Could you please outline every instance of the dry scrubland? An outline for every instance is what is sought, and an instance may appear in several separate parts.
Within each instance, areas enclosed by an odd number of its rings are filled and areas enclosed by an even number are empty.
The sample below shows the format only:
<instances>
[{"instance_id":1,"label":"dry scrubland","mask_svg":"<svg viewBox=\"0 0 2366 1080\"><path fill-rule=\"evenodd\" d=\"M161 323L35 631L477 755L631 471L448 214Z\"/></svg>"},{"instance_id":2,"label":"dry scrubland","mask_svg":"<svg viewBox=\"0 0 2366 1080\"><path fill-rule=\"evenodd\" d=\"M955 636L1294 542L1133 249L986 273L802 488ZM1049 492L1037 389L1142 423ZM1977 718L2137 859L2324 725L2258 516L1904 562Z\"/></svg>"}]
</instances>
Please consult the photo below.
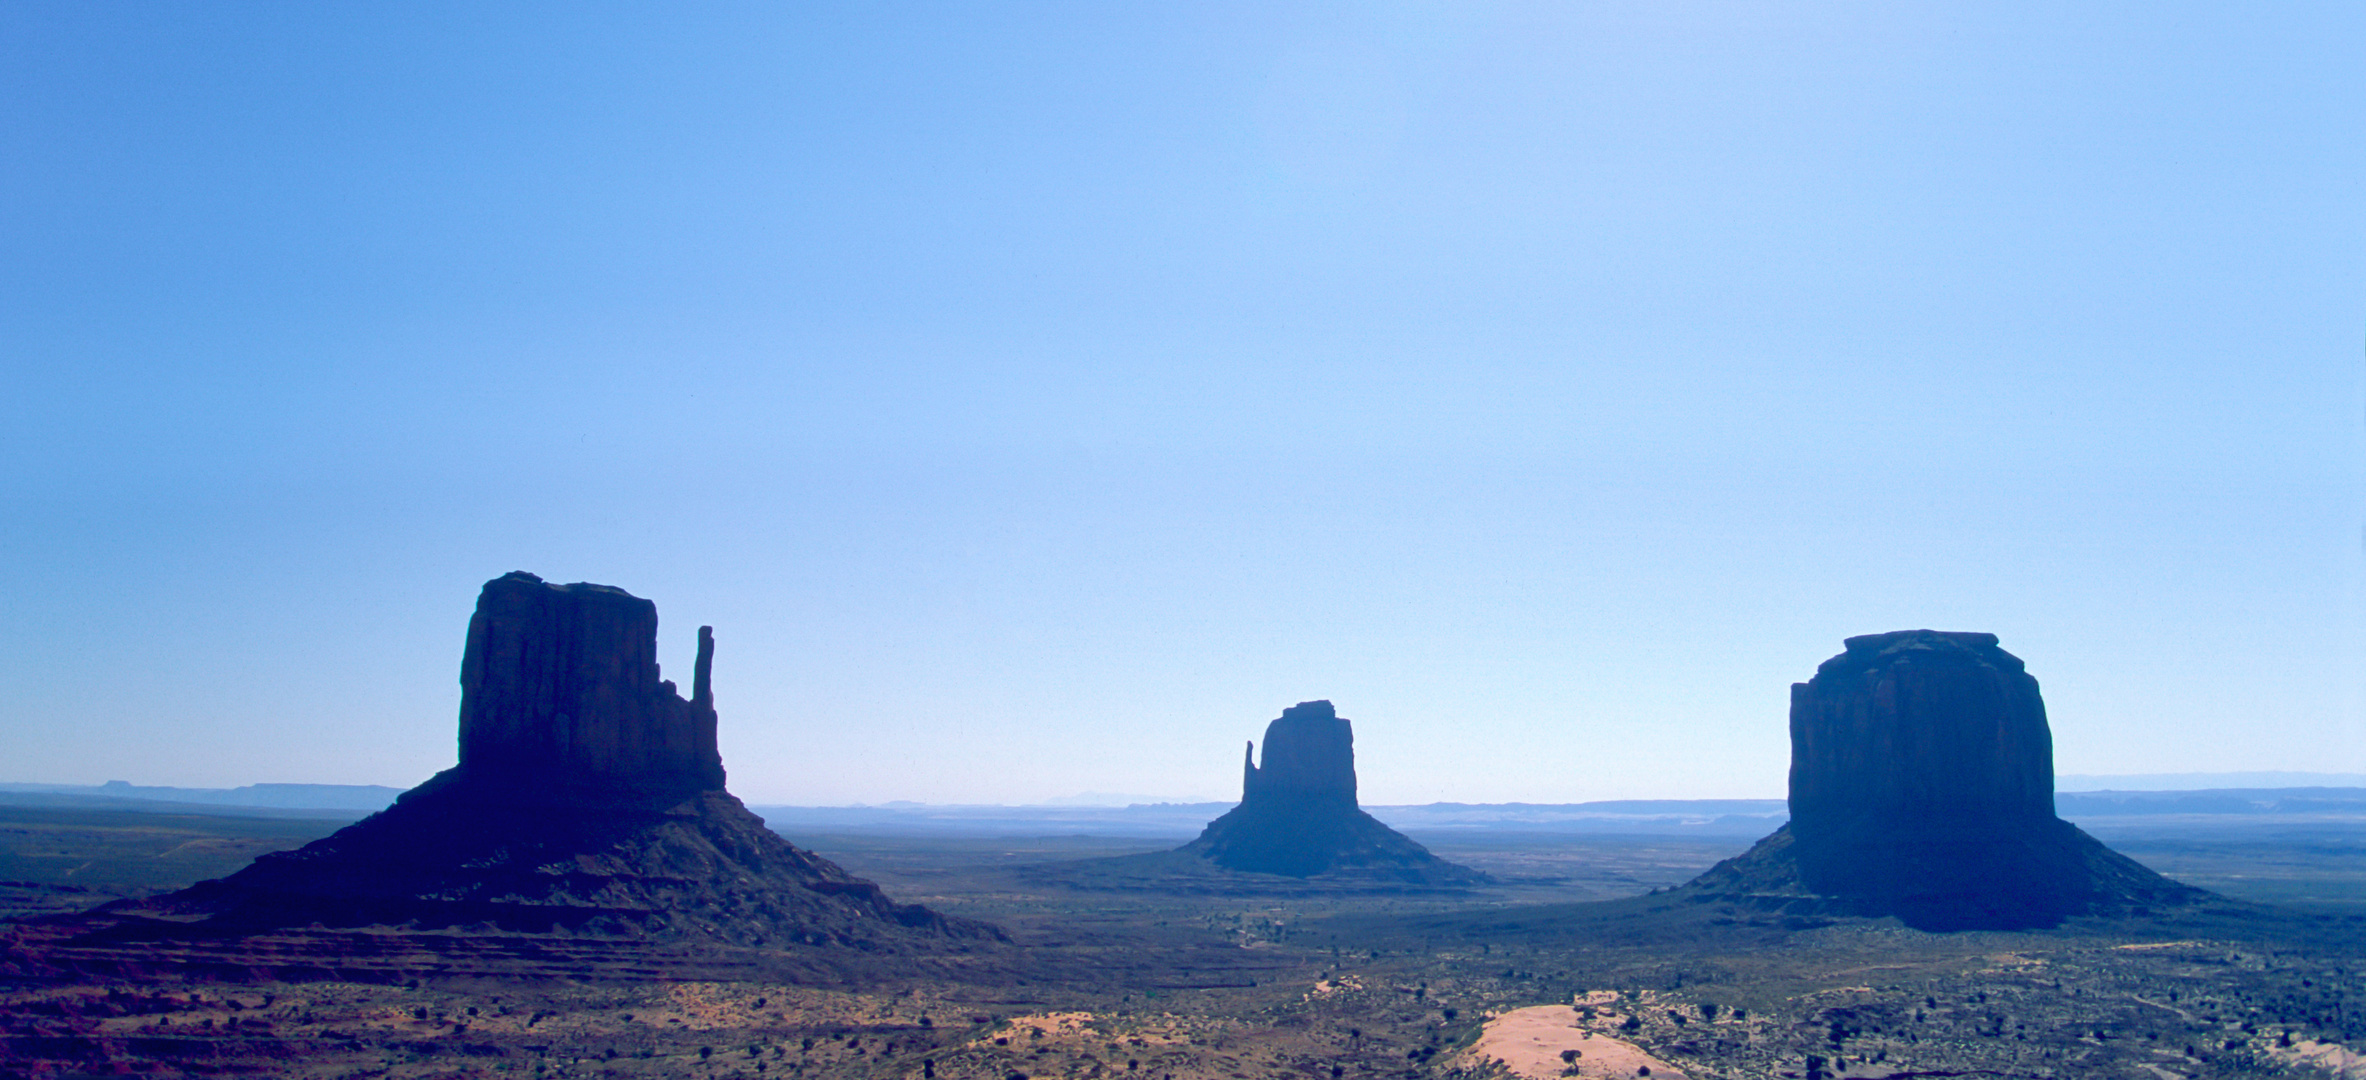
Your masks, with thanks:
<instances>
[{"instance_id":1,"label":"dry scrubland","mask_svg":"<svg viewBox=\"0 0 2366 1080\"><path fill-rule=\"evenodd\" d=\"M1432 852L1358 808L1350 723L1324 701L1300 702L1267 726L1264 762L1245 761L1242 803L1180 851L1162 845L801 837L814 851L788 846L724 790L711 688L712 635L702 627L690 697L658 677L655 605L606 585L554 585L520 571L485 584L462 658L461 760L384 811L295 853L265 855L221 881L153 897L322 825L24 812L0 821L15 924L0 931L0 1072L25 1076L612 1077L1186 1078L1345 1077L2197 1077L2343 1073L2366 1028L2353 999L2366 981L2366 913L2340 899L2356 868L2339 849L2286 842L2260 875L2312 907L2269 908L2169 883L2056 817L2045 712L2034 681L1991 634L1910 631L1857 637L1795 692L1791 821L1757 844L1498 836ZM2220 846L2226 881L2248 881L2243 851ZM57 912L111 896L142 897L81 916Z\"/></svg>"},{"instance_id":2,"label":"dry scrubland","mask_svg":"<svg viewBox=\"0 0 2366 1080\"><path fill-rule=\"evenodd\" d=\"M2296 914L2228 905L2152 923L2077 922L2049 932L1928 935L1885 922L1811 920L1650 895L1605 903L1563 903L1673 884L1738 845L1651 838L1437 844L1440 853L1506 880L1468 895L1163 895L1047 885L1046 864L1150 846L1122 841L800 837L907 898L1009 928L1013 946L923 971L896 957L859 958L826 987L748 976L543 970L521 975L379 971L368 981L274 980L266 970L16 982L0 998L6 1075L932 1077L1383 1077L1636 1075L1627 1065L1696 1078L1939 1075L2106 1077L2326 1075L2366 1042L2366 922L2340 906ZM15 886L21 916L100 896L185 885L195 851L229 852L272 831L326 831L327 825L148 814L81 820L61 811L17 811L7 822L9 868L113 883L96 892L63 892L36 880ZM2263 848L2260 861L2288 884L2302 855ZM2235 881L2243 870L2223 844L2212 863Z\"/></svg>"}]
</instances>

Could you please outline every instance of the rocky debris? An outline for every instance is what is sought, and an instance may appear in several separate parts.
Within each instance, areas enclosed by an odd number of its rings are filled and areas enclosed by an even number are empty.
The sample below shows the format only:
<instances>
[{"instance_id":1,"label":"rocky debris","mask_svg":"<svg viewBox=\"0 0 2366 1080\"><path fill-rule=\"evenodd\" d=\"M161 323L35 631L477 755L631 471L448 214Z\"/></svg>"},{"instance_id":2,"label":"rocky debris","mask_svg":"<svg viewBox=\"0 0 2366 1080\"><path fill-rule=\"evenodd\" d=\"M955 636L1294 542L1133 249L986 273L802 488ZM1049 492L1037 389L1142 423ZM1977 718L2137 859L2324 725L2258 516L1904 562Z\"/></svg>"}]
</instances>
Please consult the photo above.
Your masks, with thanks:
<instances>
[{"instance_id":1,"label":"rocky debris","mask_svg":"<svg viewBox=\"0 0 2366 1080\"><path fill-rule=\"evenodd\" d=\"M890 952L952 939L998 939L991 927L891 901L876 886L784 841L724 789L711 687L713 636L702 626L693 692L686 702L657 674L655 605L607 585L549 585L531 574L514 573L487 583L472 618L461 678L460 763L401 796L392 807L298 850L265 855L238 873L153 900L126 902L99 909L126 920L89 936L84 945L148 936L241 936L278 928L400 927L412 931L452 928L693 941L760 948L836 944Z\"/></svg>"},{"instance_id":2,"label":"rocky debris","mask_svg":"<svg viewBox=\"0 0 2366 1080\"><path fill-rule=\"evenodd\" d=\"M1813 680L1792 686L1790 822L1742 856L1726 861L1686 887L1703 897L1742 894L1779 906L1899 918L1925 930L2054 926L2071 915L2133 911L2190 900L2204 894L2159 876L2059 819L2053 810L2051 734L2037 683L1991 634L1916 630L1848 638L1845 652L1821 664Z\"/></svg>"},{"instance_id":3,"label":"rocky debris","mask_svg":"<svg viewBox=\"0 0 2366 1080\"><path fill-rule=\"evenodd\" d=\"M1209 824L1201 836L1178 851L1230 870L1304 878L1320 875L1353 877L1424 886L1460 886L1487 882L1486 875L1437 858L1421 845L1384 825L1357 807L1352 727L1326 699L1299 703L1268 724L1263 765L1256 763L1253 742L1244 766L1243 798L1237 807Z\"/></svg>"}]
</instances>

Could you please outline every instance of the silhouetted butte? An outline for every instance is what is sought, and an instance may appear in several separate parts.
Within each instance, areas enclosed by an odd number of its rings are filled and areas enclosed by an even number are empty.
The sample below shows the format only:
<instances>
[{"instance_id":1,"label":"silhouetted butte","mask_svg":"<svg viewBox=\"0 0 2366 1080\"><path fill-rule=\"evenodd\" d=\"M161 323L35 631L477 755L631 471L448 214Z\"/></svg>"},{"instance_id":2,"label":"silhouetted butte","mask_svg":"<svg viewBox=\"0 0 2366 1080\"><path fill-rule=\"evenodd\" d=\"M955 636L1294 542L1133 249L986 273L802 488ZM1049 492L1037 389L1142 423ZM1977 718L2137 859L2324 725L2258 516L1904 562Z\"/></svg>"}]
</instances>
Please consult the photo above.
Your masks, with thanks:
<instances>
[{"instance_id":1,"label":"silhouetted butte","mask_svg":"<svg viewBox=\"0 0 2366 1080\"><path fill-rule=\"evenodd\" d=\"M2135 911L2203 896L2113 851L2055 815L2050 728L2037 682L1992 634L1915 630L1848 638L1843 653L1821 664L1812 680L1791 687L1790 822L1744 855L1720 864L1687 887L1697 894L1752 896L1764 901L1817 898L1824 903L1789 906L1901 918L1910 925L1934 930L2043 927L2077 914Z\"/></svg>"},{"instance_id":2,"label":"silhouetted butte","mask_svg":"<svg viewBox=\"0 0 2366 1080\"><path fill-rule=\"evenodd\" d=\"M1292 705L1267 726L1263 766L1255 760L1255 743L1249 744L1240 805L1208 825L1201 836L1180 850L1232 870L1300 877L1340 873L1426 885L1474 884L1488 880L1483 874L1446 861L1362 811L1358 805L1352 727L1326 699Z\"/></svg>"},{"instance_id":3,"label":"silhouetted butte","mask_svg":"<svg viewBox=\"0 0 2366 1080\"><path fill-rule=\"evenodd\" d=\"M999 937L990 927L889 900L878 887L777 836L725 790L711 684L714 638L702 626L690 699L660 677L655 657L657 616L653 603L604 584L556 585L519 571L486 583L470 623L463 661L458 764L402 795L391 808L296 851L266 855L237 874L152 901L124 906L124 914L203 915L187 932L234 935L279 926L487 927L516 932L566 931L768 947L838 943L879 950L929 939Z\"/></svg>"}]
</instances>

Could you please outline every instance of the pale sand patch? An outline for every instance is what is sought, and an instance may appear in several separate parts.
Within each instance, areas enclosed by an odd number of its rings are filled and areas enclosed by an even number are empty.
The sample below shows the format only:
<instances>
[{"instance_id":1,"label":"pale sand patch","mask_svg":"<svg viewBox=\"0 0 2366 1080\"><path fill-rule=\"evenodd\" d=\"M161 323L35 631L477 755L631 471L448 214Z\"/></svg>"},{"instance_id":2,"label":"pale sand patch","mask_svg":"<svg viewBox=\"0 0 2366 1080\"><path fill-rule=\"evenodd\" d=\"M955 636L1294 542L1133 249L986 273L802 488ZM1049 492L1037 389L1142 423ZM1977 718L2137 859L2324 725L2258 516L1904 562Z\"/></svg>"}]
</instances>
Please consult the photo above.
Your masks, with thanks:
<instances>
[{"instance_id":1,"label":"pale sand patch","mask_svg":"<svg viewBox=\"0 0 2366 1080\"><path fill-rule=\"evenodd\" d=\"M1008 1019L1005 1027L988 1031L969 1042L970 1046L987 1046L999 1038L1015 1043L1024 1040L1058 1039L1083 1035L1096 1018L1092 1012L1076 1011L1014 1016Z\"/></svg>"},{"instance_id":2,"label":"pale sand patch","mask_svg":"<svg viewBox=\"0 0 2366 1080\"><path fill-rule=\"evenodd\" d=\"M1094 1014L1086 1011L1075 1011L1015 1016L1008 1020L1011 1029L1031 1028L1049 1035L1069 1034L1082 1030L1094 1020Z\"/></svg>"},{"instance_id":3,"label":"pale sand patch","mask_svg":"<svg viewBox=\"0 0 2366 1080\"><path fill-rule=\"evenodd\" d=\"M1653 1080L1685 1077L1681 1071L1629 1043L1581 1029L1574 1009L1568 1005L1548 1005L1511 1010L1486 1022L1478 1039L1465 1053L1475 1059L1496 1059L1518 1076L1539 1080L1571 1076L1631 1080L1647 1072ZM1564 1061L1561 1054L1570 1049L1580 1053L1573 1063Z\"/></svg>"},{"instance_id":4,"label":"pale sand patch","mask_svg":"<svg viewBox=\"0 0 2366 1080\"><path fill-rule=\"evenodd\" d=\"M1328 996L1345 991L1361 991L1364 987L1359 980L1351 976L1343 976L1336 981L1328 980L1318 980L1307 996L1307 1000Z\"/></svg>"},{"instance_id":5,"label":"pale sand patch","mask_svg":"<svg viewBox=\"0 0 2366 1080\"><path fill-rule=\"evenodd\" d=\"M2366 1055L2341 1044L2302 1039L2287 1047L2270 1045L2267 1050L2268 1055L2288 1064L2315 1067L2342 1078L2366 1076Z\"/></svg>"}]
</instances>

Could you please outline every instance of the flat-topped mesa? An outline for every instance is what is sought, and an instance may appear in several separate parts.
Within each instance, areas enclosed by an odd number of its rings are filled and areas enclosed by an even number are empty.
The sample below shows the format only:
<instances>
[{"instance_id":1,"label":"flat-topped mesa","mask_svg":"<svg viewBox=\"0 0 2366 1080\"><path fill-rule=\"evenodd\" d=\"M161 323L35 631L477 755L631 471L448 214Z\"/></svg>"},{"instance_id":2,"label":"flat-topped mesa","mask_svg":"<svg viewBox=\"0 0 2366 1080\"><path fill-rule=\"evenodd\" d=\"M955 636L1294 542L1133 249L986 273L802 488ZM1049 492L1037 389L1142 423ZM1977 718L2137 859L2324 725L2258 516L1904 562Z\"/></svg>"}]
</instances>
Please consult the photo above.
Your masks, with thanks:
<instances>
[{"instance_id":1,"label":"flat-topped mesa","mask_svg":"<svg viewBox=\"0 0 2366 1080\"><path fill-rule=\"evenodd\" d=\"M1330 700L1313 700L1290 707L1266 728L1263 766L1255 763L1255 745L1250 743L1244 767L1243 804L1271 802L1356 808L1357 793L1352 730L1349 720L1338 717Z\"/></svg>"},{"instance_id":2,"label":"flat-topped mesa","mask_svg":"<svg viewBox=\"0 0 2366 1080\"><path fill-rule=\"evenodd\" d=\"M1791 686L1790 809L1795 832L1864 828L1892 829L1905 824L1961 826L2051 820L2054 816L2051 738L2038 683L1992 634L1913 630L1847 638L1844 653L1821 664L1812 680Z\"/></svg>"},{"instance_id":3,"label":"flat-topped mesa","mask_svg":"<svg viewBox=\"0 0 2366 1080\"><path fill-rule=\"evenodd\" d=\"M520 798L677 798L724 788L711 686L712 628L701 626L692 698L683 701L672 682L661 680L656 655L657 615L654 603L613 587L584 583L555 586L530 573L513 572L484 585L469 627L462 665L458 782L478 789L501 788Z\"/></svg>"},{"instance_id":4,"label":"flat-topped mesa","mask_svg":"<svg viewBox=\"0 0 2366 1080\"><path fill-rule=\"evenodd\" d=\"M1914 630L1847 638L1845 652L1821 664L1812 680L1791 687L1790 822L1744 855L1720 864L1688 886L1700 898L1748 897L1757 902L1858 915L1898 917L1912 926L1930 930L2035 928L2057 924L2071 915L2139 910L2201 897L2102 845L2054 814L2051 732L2037 682L1992 634Z\"/></svg>"}]
</instances>

